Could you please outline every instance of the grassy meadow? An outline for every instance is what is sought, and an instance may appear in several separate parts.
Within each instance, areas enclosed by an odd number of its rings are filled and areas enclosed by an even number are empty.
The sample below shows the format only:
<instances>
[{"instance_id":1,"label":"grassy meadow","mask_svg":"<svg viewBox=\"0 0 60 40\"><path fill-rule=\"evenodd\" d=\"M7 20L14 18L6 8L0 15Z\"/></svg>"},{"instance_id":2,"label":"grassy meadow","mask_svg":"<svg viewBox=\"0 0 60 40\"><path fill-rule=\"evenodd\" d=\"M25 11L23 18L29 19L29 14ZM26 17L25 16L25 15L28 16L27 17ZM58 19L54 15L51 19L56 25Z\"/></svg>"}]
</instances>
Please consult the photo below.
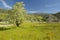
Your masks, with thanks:
<instances>
[{"instance_id":1,"label":"grassy meadow","mask_svg":"<svg viewBox=\"0 0 60 40\"><path fill-rule=\"evenodd\" d=\"M0 30L0 40L60 40L60 23L37 23L25 22L26 23L22 23L20 26L20 27L11 26L13 27L9 29L7 27L6 30Z\"/></svg>"},{"instance_id":2,"label":"grassy meadow","mask_svg":"<svg viewBox=\"0 0 60 40\"><path fill-rule=\"evenodd\" d=\"M56 9L53 13L51 12L49 13L48 10L46 10L44 8L41 10L43 13L39 13L40 11L37 10L36 11L32 11L32 10L29 11L28 9L26 10L27 7L25 8L25 2L20 2L18 1L14 5L11 5L11 7L7 3L5 3L5 0L1 0L2 4L7 8L4 8L0 5L2 8L0 8L0 40L60 40L60 12L57 13L54 12L57 11ZM34 7L37 9L37 7L40 7L40 6L38 6L36 7L35 5ZM27 2L28 6L29 6L28 8L30 9L29 7L30 7L29 4ZM31 7L33 10L34 8L32 8L33 7L31 3ZM11 0L11 2L15 2L16 0L13 1ZM47 11L48 13L44 13L44 12ZM44 3L46 2L40 1ZM45 11L43 12L43 9L45 10ZM41 7L43 7L42 5ZM31 12L30 14L29 12ZM34 2L35 0L33 1ZM29 1L26 1L29 2ZM8 2L8 1L7 1ZM48 1L47 1L48 2ZM31 2L32 3L32 2ZM1 3L0 4L1 4ZM13 3L12 3L13 4ZM40 3L41 4L41 3ZM55 6L55 5L54 5ZM9 8L8 7L9 7ZM46 7L47 8L47 7ZM39 9L39 8L38 8ZM51 13L51 14L50 14Z\"/></svg>"}]
</instances>

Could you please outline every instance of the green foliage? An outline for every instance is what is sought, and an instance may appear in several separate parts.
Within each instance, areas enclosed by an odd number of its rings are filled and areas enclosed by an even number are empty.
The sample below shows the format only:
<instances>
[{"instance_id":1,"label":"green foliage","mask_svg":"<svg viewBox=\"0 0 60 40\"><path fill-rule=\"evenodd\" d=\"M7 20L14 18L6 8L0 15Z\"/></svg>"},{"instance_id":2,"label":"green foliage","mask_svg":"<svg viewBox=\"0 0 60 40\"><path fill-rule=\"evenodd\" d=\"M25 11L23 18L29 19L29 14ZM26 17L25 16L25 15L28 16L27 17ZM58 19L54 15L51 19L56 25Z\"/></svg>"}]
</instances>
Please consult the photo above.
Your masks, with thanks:
<instances>
[{"instance_id":1,"label":"green foliage","mask_svg":"<svg viewBox=\"0 0 60 40\"><path fill-rule=\"evenodd\" d=\"M0 13L7 13L9 11L5 9L0 9Z\"/></svg>"},{"instance_id":2,"label":"green foliage","mask_svg":"<svg viewBox=\"0 0 60 40\"><path fill-rule=\"evenodd\" d=\"M28 14L27 17L26 17L28 21L35 22L42 22L43 17L42 16L32 15Z\"/></svg>"},{"instance_id":3,"label":"green foliage","mask_svg":"<svg viewBox=\"0 0 60 40\"><path fill-rule=\"evenodd\" d=\"M8 14L5 14L1 13L0 16L1 21L2 20L6 20L6 18Z\"/></svg>"},{"instance_id":4,"label":"green foliage","mask_svg":"<svg viewBox=\"0 0 60 40\"><path fill-rule=\"evenodd\" d=\"M39 16L36 16L37 21L41 22L43 18L44 17Z\"/></svg>"},{"instance_id":5,"label":"green foliage","mask_svg":"<svg viewBox=\"0 0 60 40\"><path fill-rule=\"evenodd\" d=\"M8 10L2 9L0 9L0 20L5 21L8 15Z\"/></svg>"},{"instance_id":6,"label":"green foliage","mask_svg":"<svg viewBox=\"0 0 60 40\"><path fill-rule=\"evenodd\" d=\"M22 20L20 19L25 20L26 9L25 11L23 2L17 2L13 7L12 12L13 12L15 16L14 17L19 20Z\"/></svg>"},{"instance_id":7,"label":"green foliage","mask_svg":"<svg viewBox=\"0 0 60 40\"><path fill-rule=\"evenodd\" d=\"M9 21L15 24L16 24L16 20L18 24L23 22L24 20L25 22L26 17L25 19L26 11L24 8L24 6L23 2L16 2L16 4L14 5L12 10L11 11L9 15Z\"/></svg>"}]
</instances>

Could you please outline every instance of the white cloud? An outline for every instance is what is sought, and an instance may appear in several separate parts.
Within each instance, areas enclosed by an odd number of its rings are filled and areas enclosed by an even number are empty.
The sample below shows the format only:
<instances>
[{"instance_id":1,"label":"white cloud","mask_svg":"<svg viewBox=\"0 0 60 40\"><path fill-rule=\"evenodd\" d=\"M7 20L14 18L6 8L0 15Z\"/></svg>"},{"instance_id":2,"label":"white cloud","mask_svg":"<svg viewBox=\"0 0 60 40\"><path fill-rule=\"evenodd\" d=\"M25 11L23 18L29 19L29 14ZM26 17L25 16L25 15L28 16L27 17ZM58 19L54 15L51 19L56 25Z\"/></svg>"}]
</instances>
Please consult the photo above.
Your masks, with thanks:
<instances>
[{"instance_id":1,"label":"white cloud","mask_svg":"<svg viewBox=\"0 0 60 40\"><path fill-rule=\"evenodd\" d=\"M28 11L28 13L37 13L39 11Z\"/></svg>"},{"instance_id":2,"label":"white cloud","mask_svg":"<svg viewBox=\"0 0 60 40\"><path fill-rule=\"evenodd\" d=\"M4 6L4 7L9 8L11 9L12 7L7 4L4 0L0 0Z\"/></svg>"}]
</instances>

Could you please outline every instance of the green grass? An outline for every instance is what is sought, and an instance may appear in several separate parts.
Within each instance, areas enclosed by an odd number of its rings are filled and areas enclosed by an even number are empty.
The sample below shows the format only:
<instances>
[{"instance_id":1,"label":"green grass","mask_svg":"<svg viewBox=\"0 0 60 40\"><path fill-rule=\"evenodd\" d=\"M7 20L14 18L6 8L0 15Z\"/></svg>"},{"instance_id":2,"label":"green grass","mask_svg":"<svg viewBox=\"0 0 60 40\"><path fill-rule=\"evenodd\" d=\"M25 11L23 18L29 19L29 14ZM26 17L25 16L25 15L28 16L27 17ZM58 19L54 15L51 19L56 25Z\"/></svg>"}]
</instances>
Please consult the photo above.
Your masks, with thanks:
<instances>
[{"instance_id":1,"label":"green grass","mask_svg":"<svg viewBox=\"0 0 60 40\"><path fill-rule=\"evenodd\" d=\"M20 27L10 28L12 29L1 31L0 29L0 40L60 40L60 23L32 23L26 22L22 24L21 23Z\"/></svg>"}]
</instances>

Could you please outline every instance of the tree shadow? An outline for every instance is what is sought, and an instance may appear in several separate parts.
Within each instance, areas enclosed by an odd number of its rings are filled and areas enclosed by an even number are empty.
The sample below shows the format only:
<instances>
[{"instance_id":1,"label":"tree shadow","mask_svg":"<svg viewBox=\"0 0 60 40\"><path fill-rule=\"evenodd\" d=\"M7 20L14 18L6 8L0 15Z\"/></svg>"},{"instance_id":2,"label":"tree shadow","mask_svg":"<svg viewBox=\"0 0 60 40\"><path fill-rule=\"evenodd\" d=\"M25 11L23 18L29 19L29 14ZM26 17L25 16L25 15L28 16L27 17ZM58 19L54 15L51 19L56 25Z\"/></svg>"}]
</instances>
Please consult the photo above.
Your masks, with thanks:
<instances>
[{"instance_id":1,"label":"tree shadow","mask_svg":"<svg viewBox=\"0 0 60 40\"><path fill-rule=\"evenodd\" d=\"M12 29L11 28L0 27L0 31L4 31Z\"/></svg>"}]
</instances>

